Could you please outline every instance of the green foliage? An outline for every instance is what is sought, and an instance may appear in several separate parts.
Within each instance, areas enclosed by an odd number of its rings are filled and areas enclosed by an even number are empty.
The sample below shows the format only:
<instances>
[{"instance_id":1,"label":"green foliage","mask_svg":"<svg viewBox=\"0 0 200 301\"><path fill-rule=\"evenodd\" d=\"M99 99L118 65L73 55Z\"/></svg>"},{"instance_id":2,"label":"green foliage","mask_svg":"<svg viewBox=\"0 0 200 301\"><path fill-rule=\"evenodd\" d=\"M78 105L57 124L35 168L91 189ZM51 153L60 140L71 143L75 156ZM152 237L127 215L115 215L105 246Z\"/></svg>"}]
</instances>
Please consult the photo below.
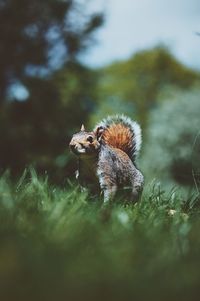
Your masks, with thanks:
<instances>
[{"instance_id":1,"label":"green foliage","mask_svg":"<svg viewBox=\"0 0 200 301\"><path fill-rule=\"evenodd\" d=\"M93 111L94 107L94 100L96 96L96 77L95 72L84 66L79 64L71 63L64 68L60 71L56 73L53 80L56 84L56 87L59 92L60 99L62 103L62 109L65 110L65 119L67 119L67 132L71 135L78 130L82 123L87 123L89 114Z\"/></svg>"},{"instance_id":2,"label":"green foliage","mask_svg":"<svg viewBox=\"0 0 200 301\"><path fill-rule=\"evenodd\" d=\"M100 106L111 98L117 98L121 100L125 103L130 103L135 111L135 116L145 125L148 118L148 113L156 104L158 96L166 86L175 86L186 90L193 85L196 81L200 82L200 77L199 73L187 68L177 61L169 52L169 50L162 47L157 47L153 49L142 51L138 53L128 60L123 62L117 62L99 71L99 98Z\"/></svg>"},{"instance_id":3,"label":"green foliage","mask_svg":"<svg viewBox=\"0 0 200 301\"><path fill-rule=\"evenodd\" d=\"M94 113L90 115L90 120L89 118L90 123L89 124L91 129L93 129L95 124L97 123L104 118L109 115L120 114L124 114L128 116L134 116L135 112L135 110L134 106L127 102L125 102L122 100L116 97L111 97L106 100L108 101L103 101L98 104L98 110L94 112Z\"/></svg>"},{"instance_id":4,"label":"green foliage","mask_svg":"<svg viewBox=\"0 0 200 301\"><path fill-rule=\"evenodd\" d=\"M200 169L200 159L199 155L200 151L200 121L199 117L200 107L200 90L197 89L186 92L174 91L170 96L163 104L159 106L150 114L149 127L146 134L147 140L145 147L144 155L141 160L143 163L143 167L151 179L152 176L161 179L171 178L180 184L189 185L195 185L195 180L198 187L200 183L199 173Z\"/></svg>"},{"instance_id":5,"label":"green foliage","mask_svg":"<svg viewBox=\"0 0 200 301\"><path fill-rule=\"evenodd\" d=\"M1 221L0 234L0 296L2 300L130 300L134 299L147 300L196 300L194 296L199 295L199 271L197 267L200 263L199 250L200 245L199 232L199 199L184 201L174 190L167 194L157 185L147 188L140 203L134 205L117 202L105 207L98 198L95 202L88 201L87 193L80 193L75 186L69 186L67 190L62 190L48 185L47 179L39 179L33 170L23 175L19 182L14 185L10 182L8 175L4 175L0 181L0 217Z\"/></svg>"}]
</instances>

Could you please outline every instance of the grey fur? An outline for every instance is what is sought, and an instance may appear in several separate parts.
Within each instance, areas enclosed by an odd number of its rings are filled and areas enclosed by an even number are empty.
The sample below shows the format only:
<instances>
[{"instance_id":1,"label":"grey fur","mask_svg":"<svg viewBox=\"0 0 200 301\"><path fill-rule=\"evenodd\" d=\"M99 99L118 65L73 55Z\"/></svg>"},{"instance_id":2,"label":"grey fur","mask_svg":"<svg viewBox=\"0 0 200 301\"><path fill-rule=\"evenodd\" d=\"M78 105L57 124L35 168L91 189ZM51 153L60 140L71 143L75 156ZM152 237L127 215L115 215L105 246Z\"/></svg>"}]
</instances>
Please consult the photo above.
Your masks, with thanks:
<instances>
[{"instance_id":1,"label":"grey fur","mask_svg":"<svg viewBox=\"0 0 200 301\"><path fill-rule=\"evenodd\" d=\"M131 192L129 193L132 201L137 201L139 198L143 188L144 179L142 174L136 167L128 156L121 156L112 148L107 145L102 146L99 154L98 163L97 174L99 181L101 190L103 191L104 197L104 203L111 199L113 199L117 191L126 187L130 188Z\"/></svg>"}]
</instances>

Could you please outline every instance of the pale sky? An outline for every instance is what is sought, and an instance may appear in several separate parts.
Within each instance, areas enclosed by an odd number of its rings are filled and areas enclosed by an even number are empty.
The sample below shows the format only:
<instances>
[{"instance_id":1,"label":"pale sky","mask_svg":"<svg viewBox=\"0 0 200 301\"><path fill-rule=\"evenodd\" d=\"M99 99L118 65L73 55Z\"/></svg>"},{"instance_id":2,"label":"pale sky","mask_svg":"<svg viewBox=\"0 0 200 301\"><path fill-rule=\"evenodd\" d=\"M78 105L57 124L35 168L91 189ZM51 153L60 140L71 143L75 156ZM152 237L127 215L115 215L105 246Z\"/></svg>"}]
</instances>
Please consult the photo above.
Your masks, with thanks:
<instances>
[{"instance_id":1,"label":"pale sky","mask_svg":"<svg viewBox=\"0 0 200 301\"><path fill-rule=\"evenodd\" d=\"M139 50L147 49L159 44L163 44L169 47L173 54L182 62L191 67L200 69L200 35L195 34L200 31L200 0L120 0L91 0L92 10L97 10L102 7L106 9L106 21L104 25L95 35L97 42L87 53L84 57L84 61L91 66L98 67L108 64L116 60L126 59Z\"/></svg>"}]
</instances>

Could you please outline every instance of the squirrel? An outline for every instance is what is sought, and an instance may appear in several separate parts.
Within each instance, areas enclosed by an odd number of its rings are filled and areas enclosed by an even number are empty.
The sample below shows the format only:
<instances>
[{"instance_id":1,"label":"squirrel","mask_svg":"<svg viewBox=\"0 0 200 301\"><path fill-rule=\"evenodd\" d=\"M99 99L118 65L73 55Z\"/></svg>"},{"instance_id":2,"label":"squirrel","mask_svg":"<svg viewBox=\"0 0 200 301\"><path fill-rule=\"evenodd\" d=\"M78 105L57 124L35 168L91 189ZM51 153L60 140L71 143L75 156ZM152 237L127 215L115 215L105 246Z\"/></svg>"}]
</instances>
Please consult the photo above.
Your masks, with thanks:
<instances>
[{"instance_id":1,"label":"squirrel","mask_svg":"<svg viewBox=\"0 0 200 301\"><path fill-rule=\"evenodd\" d=\"M131 201L135 202L138 200L143 190L144 178L141 172L136 168L135 160L141 146L141 129L138 123L132 120L128 117L124 115L116 115L112 116L109 116L97 124L91 132L87 132L82 124L80 132L74 134L69 144L71 150L78 158L78 163L79 167L76 176L78 179L81 186L95 189L103 193L104 202L106 202L113 199L117 192L122 188L130 187Z\"/></svg>"}]
</instances>

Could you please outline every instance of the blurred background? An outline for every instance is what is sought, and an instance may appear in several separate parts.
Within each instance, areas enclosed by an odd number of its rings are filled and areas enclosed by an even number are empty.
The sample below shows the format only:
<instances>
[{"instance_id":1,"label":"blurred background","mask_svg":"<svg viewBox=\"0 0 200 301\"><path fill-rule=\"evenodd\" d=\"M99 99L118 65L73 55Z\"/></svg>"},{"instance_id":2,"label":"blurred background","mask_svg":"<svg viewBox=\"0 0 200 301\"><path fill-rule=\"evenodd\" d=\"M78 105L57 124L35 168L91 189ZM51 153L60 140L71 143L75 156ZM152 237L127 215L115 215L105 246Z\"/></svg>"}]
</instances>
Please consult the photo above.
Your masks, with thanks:
<instances>
[{"instance_id":1,"label":"blurred background","mask_svg":"<svg viewBox=\"0 0 200 301\"><path fill-rule=\"evenodd\" d=\"M47 173L52 182L59 185L65 185L68 178L73 178L76 162L69 152L68 145L71 135L79 130L81 123L85 124L87 129L92 129L97 121L108 114L123 113L138 121L142 125L143 135L143 146L139 165L146 176L146 182L156 179L167 185L178 186L188 189L198 189L200 180L200 55L200 2L196 0L152 1L111 0L107 1L95 0L91 1L77 0L1 0L0 6L0 173L9 169L13 178L20 176L26 166L33 165L40 174Z\"/></svg>"},{"instance_id":2,"label":"blurred background","mask_svg":"<svg viewBox=\"0 0 200 301\"><path fill-rule=\"evenodd\" d=\"M134 0L0 0L0 222L0 300L6 301L43 300L75 301L104 300L168 300L199 301L200 257L199 215L200 211L200 16L200 0ZM77 166L76 158L70 154L68 145L72 135L79 130L82 123L90 131L101 118L114 113L124 113L141 124L143 136L142 150L137 162L145 177L145 186L142 201L135 205L116 202L107 207L101 206L101 201L89 201L87 193L79 192L79 185L71 185Z\"/></svg>"}]
</instances>

